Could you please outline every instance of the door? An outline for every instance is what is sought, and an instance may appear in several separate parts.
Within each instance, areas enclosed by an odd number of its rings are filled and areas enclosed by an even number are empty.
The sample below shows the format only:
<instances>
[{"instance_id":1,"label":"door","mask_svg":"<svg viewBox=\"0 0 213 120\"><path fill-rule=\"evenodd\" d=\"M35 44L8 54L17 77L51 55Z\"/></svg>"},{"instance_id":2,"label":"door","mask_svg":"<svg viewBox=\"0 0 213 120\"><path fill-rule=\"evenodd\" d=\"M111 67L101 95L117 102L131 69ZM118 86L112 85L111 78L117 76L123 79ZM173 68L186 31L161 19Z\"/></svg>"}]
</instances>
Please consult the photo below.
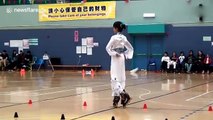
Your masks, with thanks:
<instances>
[{"instance_id":1,"label":"door","mask_svg":"<svg viewBox=\"0 0 213 120\"><path fill-rule=\"evenodd\" d=\"M138 67L140 69L146 69L148 60L147 58L149 49L148 51L149 46L148 48L148 42L150 38L146 36L138 35L133 37L134 43L133 41L134 51L134 55L133 64L134 68Z\"/></svg>"},{"instance_id":2,"label":"door","mask_svg":"<svg viewBox=\"0 0 213 120\"><path fill-rule=\"evenodd\" d=\"M155 59L157 65L157 69L160 69L161 62L161 58L164 51L164 43L163 45L164 41L164 36L162 35L156 35L152 36L152 37L150 41L150 53L149 53L150 55L148 59Z\"/></svg>"},{"instance_id":3,"label":"door","mask_svg":"<svg viewBox=\"0 0 213 120\"><path fill-rule=\"evenodd\" d=\"M163 42L164 36L162 35L134 35L133 38L134 55L133 62L133 68L139 67L137 68L142 69L147 69L148 61L152 58L156 60L158 70L160 67L160 60L162 56L162 53L164 49Z\"/></svg>"}]
</instances>

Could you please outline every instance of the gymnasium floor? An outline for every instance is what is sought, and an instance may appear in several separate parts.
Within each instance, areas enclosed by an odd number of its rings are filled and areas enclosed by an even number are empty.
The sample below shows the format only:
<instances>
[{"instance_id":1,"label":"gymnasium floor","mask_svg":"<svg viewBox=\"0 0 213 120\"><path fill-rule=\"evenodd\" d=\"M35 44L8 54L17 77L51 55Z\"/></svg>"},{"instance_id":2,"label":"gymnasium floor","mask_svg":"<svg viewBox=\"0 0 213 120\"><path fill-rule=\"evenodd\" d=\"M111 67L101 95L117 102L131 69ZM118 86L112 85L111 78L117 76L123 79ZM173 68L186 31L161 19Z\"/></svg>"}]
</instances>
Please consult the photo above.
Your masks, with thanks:
<instances>
[{"instance_id":1,"label":"gymnasium floor","mask_svg":"<svg viewBox=\"0 0 213 120\"><path fill-rule=\"evenodd\" d=\"M57 71L53 72L47 71L42 71L38 72L26 72L26 74L22 76L17 72L0 72L0 120L14 120L14 112L18 113L18 120L60 120L62 114L65 115L66 120L111 120L112 116L114 116L116 120L165 120L166 118L169 120L213 120L213 111L208 111L209 106L213 104L213 74L208 75L196 74L173 74L159 73L149 72L151 73L142 72L132 75L127 72L127 86L126 90L129 92L133 99L126 109L121 108L113 109L112 106L112 101L109 77L109 72L98 72L93 79L90 75L84 77L83 79L80 72L64 71ZM82 106L85 100L87 104L87 107ZM32 100L33 104L28 104L28 100ZM148 108L143 110L144 103Z\"/></svg>"}]
</instances>

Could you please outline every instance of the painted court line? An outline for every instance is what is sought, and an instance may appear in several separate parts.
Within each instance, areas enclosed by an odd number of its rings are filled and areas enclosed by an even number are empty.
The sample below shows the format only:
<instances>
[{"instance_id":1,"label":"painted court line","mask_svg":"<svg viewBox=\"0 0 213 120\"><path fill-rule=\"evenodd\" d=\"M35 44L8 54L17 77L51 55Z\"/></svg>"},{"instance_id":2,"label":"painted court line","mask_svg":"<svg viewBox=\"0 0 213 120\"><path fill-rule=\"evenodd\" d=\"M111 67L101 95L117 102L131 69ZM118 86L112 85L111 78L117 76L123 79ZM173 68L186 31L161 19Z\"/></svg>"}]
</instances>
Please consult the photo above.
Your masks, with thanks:
<instances>
[{"instance_id":1,"label":"painted court line","mask_svg":"<svg viewBox=\"0 0 213 120\"><path fill-rule=\"evenodd\" d=\"M199 108L200 109L197 109L179 118L181 119L178 120L186 120L184 119L188 118L198 112L203 110L203 109L208 107L212 105L213 103L213 102L212 102L208 104Z\"/></svg>"},{"instance_id":2,"label":"painted court line","mask_svg":"<svg viewBox=\"0 0 213 120\"><path fill-rule=\"evenodd\" d=\"M213 92L213 91L208 91L210 92L206 92L202 94L195 96L185 100L186 101L191 101L192 100L200 97L210 93Z\"/></svg>"},{"instance_id":3,"label":"painted court line","mask_svg":"<svg viewBox=\"0 0 213 120\"><path fill-rule=\"evenodd\" d=\"M139 95L139 99L144 99L141 97L151 94L151 91L147 89L141 88L147 92Z\"/></svg>"},{"instance_id":4,"label":"painted court line","mask_svg":"<svg viewBox=\"0 0 213 120\"><path fill-rule=\"evenodd\" d=\"M150 100L148 101L156 104L161 104L170 106L181 107L192 107L197 108L195 106L191 106L181 105L168 103L160 102L152 100ZM147 93L142 94L138 97L142 100L146 100L143 98L142 97L146 95L151 94L151 91L147 89L143 89L147 91Z\"/></svg>"},{"instance_id":5,"label":"painted court line","mask_svg":"<svg viewBox=\"0 0 213 120\"><path fill-rule=\"evenodd\" d=\"M37 102L43 102L53 100L60 99L68 97L76 96L86 94L86 93L77 93L79 94L74 94L63 96L58 97L54 98L48 98L38 101L34 101L34 103ZM144 85L152 83L161 82L166 80L164 79L160 79L162 80L155 80L147 82L142 82L134 84L132 84L125 87L131 87L140 85ZM0 109L11 107L21 105L28 104L26 103L19 103L17 104L8 105L4 106L0 106ZM104 91L111 90L111 88L107 88L105 89L97 90L90 92L87 93L92 93L100 92ZM111 108L110 109L111 111Z\"/></svg>"},{"instance_id":6,"label":"painted court line","mask_svg":"<svg viewBox=\"0 0 213 120\"><path fill-rule=\"evenodd\" d=\"M34 96L39 96L51 94L59 93L66 92L74 90L77 90L73 88L71 89L63 90L59 91L46 93L40 94L35 93L37 94L35 95L31 95ZM165 80L158 80L160 81L156 80L154 80L152 81L139 83L139 84L128 85L129 87L137 85L145 84L149 84L150 83L163 81ZM110 84L111 83L106 84L106 83L102 84L101 84L97 86L82 86L85 87L90 87L95 88L103 86L109 86ZM48 90L49 88L45 89L35 90L26 91L23 91L23 93L28 92L32 92L32 91L36 92L34 91ZM9 92L3 92L1 93L0 91L0 95L11 95L11 93ZM58 87L56 88L55 89L62 88L66 88L64 87ZM132 80L136 80L134 79L129 79ZM110 87L109 90L111 89ZM55 88L51 88L53 89ZM85 93L87 93L86 91Z\"/></svg>"},{"instance_id":7,"label":"painted court line","mask_svg":"<svg viewBox=\"0 0 213 120\"><path fill-rule=\"evenodd\" d=\"M152 103L166 105L176 107L184 107L193 108L197 108L199 106L190 106L178 104L167 103L155 101L154 100L150 100L148 101Z\"/></svg>"},{"instance_id":8,"label":"painted court line","mask_svg":"<svg viewBox=\"0 0 213 120\"><path fill-rule=\"evenodd\" d=\"M30 97L31 96L40 96L53 94L66 92L71 91L77 90L75 89L77 88L74 88L70 89L64 90L52 92L42 93L44 94L31 93ZM28 95L23 94L27 92L32 92L30 91L23 91L23 92L9 93L0 94L1 95L11 95L19 93L23 93L21 96L30 96ZM109 84L105 84L101 85L92 87L95 88L105 86L109 86ZM81 92L84 93L88 93L86 90L85 92Z\"/></svg>"},{"instance_id":9,"label":"painted court line","mask_svg":"<svg viewBox=\"0 0 213 120\"><path fill-rule=\"evenodd\" d=\"M41 94L39 94L39 96L52 94L61 93L75 90L77 89L67 89L69 90L64 90L53 92L49 92ZM105 84L103 85L96 86L92 87L95 88L105 86L109 86L109 84ZM86 92L80 92L83 93L92 93L90 92L84 91ZM85 88L86 88L86 87L85 86Z\"/></svg>"},{"instance_id":10,"label":"painted court line","mask_svg":"<svg viewBox=\"0 0 213 120\"><path fill-rule=\"evenodd\" d=\"M182 89L183 90L178 90L164 94L156 96L142 100L140 100L130 103L129 105L140 103L144 101L152 100L158 98L159 98L170 95L180 92L184 90L189 90L193 88L194 88L207 84L212 83L213 81L207 81L207 82L199 84L186 88ZM91 113L87 114L77 117L70 119L71 120L75 120L90 116L104 112L115 109L113 108L108 108L106 109L105 109ZM180 118L182 119L180 120L184 120L182 118L186 117L185 116ZM195 111L191 112L194 113L194 112Z\"/></svg>"}]
</instances>

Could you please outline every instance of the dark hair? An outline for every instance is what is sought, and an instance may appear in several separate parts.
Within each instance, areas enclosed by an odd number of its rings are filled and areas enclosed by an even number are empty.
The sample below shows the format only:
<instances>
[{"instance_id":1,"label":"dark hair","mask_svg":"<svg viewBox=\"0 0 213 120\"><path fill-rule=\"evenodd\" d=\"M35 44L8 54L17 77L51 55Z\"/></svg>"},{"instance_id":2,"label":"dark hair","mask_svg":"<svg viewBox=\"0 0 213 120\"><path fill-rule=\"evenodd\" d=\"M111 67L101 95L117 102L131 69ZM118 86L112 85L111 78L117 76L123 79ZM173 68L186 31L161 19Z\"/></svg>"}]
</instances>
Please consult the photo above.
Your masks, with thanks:
<instances>
[{"instance_id":1,"label":"dark hair","mask_svg":"<svg viewBox=\"0 0 213 120\"><path fill-rule=\"evenodd\" d=\"M114 21L113 27L116 28L117 28L118 32L122 32L124 28L125 29L126 29L126 25L124 24L120 21L116 21L115 23Z\"/></svg>"},{"instance_id":2,"label":"dark hair","mask_svg":"<svg viewBox=\"0 0 213 120\"><path fill-rule=\"evenodd\" d=\"M190 53L194 54L194 51L193 50L189 50L189 54Z\"/></svg>"}]
</instances>

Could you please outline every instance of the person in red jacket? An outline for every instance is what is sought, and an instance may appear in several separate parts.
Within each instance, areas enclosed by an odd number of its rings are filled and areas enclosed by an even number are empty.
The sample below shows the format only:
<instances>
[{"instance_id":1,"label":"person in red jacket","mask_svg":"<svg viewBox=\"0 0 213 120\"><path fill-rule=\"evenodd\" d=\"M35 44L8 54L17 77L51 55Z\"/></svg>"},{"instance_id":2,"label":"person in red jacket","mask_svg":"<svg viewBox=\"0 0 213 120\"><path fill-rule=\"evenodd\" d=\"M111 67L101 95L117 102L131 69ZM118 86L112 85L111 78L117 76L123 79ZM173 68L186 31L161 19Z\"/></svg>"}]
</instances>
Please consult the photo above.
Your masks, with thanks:
<instances>
[{"instance_id":1,"label":"person in red jacket","mask_svg":"<svg viewBox=\"0 0 213 120\"><path fill-rule=\"evenodd\" d=\"M210 66L212 62L212 59L211 58L207 53L204 59L204 70L206 70L201 73L205 73L206 72L208 74L210 70Z\"/></svg>"}]
</instances>

